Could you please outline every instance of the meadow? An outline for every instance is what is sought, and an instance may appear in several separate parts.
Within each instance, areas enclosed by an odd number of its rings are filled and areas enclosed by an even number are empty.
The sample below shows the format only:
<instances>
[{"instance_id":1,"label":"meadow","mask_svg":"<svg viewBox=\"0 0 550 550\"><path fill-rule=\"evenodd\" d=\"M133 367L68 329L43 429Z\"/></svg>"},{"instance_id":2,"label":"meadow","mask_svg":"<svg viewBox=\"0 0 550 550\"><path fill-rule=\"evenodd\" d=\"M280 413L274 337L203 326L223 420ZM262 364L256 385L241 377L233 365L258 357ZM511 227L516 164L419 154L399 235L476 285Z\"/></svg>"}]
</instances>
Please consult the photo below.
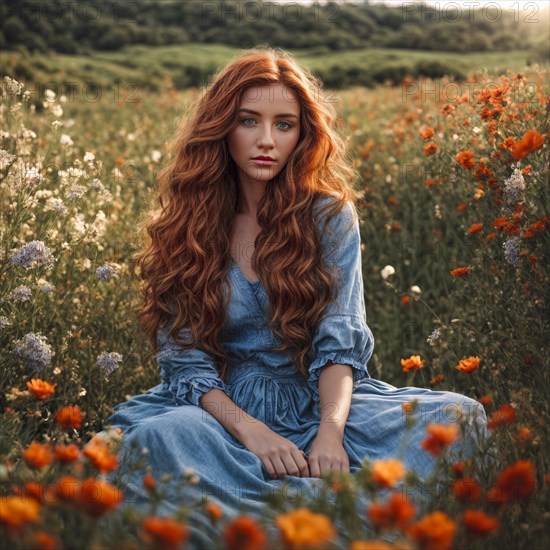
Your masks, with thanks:
<instances>
[{"instance_id":1,"label":"meadow","mask_svg":"<svg viewBox=\"0 0 550 550\"><path fill-rule=\"evenodd\" d=\"M164 89L163 81L169 78L178 90L202 85L210 73L226 63L236 52L235 48L221 44L203 44L193 43L151 47L144 45L132 45L113 52L92 50L85 55L74 55L30 53L24 49L0 52L0 64L10 77L32 82L70 96L73 89L78 95L86 94L93 98L96 85L102 89L124 86L129 89L129 82L136 88L158 91ZM321 77L326 86L341 89L356 85L373 86L386 80L398 85L403 73L433 77L448 75L463 79L469 70L490 69L503 74L507 69L518 71L526 65L543 61L543 56L527 43L524 50L461 53L373 47L335 52L318 47L314 48L293 50L296 58Z\"/></svg>"},{"instance_id":2,"label":"meadow","mask_svg":"<svg viewBox=\"0 0 550 550\"><path fill-rule=\"evenodd\" d=\"M398 386L411 385L456 391L481 401L487 412L492 443L499 449L500 468L485 468L481 447L471 461L450 461L447 451L460 431L426 433L425 448L438 458L438 470L428 487L445 486L423 512L414 500L400 498L400 482L414 479L414 472L404 472L398 459L365 465L356 478L325 478L334 498L331 502L277 503L276 537L250 518L226 519L214 503L203 503L204 514L219 535L219 548L345 548L349 550L399 548L430 550L494 548L539 548L548 545L549 485L548 440L550 373L547 355L550 242L548 232L549 128L548 70L535 66L505 71L474 70L462 82L407 78L399 85L322 91L336 105L360 176L360 212L367 319L376 341L369 374ZM143 362L147 349L138 332L133 311L138 295L131 257L139 245L135 228L155 189L155 175L167 157L166 141L199 89L177 91L170 78L160 79L157 93L136 85L131 76L125 82L97 81L101 93L91 97L79 89L69 96L6 77L2 82L2 130L0 136L0 326L1 388L0 457L2 548L181 548L189 536L184 503L177 518L156 518L154 505L162 495L162 481L146 474L143 485L152 497L149 516L123 515L109 532L101 524L121 506L124 488L111 485L104 477L117 468L117 438L89 440L102 428L114 405L159 383L155 361ZM368 508L355 509L352 498L359 491L371 497ZM403 411L408 422L414 422L415 405Z\"/></svg>"}]
</instances>

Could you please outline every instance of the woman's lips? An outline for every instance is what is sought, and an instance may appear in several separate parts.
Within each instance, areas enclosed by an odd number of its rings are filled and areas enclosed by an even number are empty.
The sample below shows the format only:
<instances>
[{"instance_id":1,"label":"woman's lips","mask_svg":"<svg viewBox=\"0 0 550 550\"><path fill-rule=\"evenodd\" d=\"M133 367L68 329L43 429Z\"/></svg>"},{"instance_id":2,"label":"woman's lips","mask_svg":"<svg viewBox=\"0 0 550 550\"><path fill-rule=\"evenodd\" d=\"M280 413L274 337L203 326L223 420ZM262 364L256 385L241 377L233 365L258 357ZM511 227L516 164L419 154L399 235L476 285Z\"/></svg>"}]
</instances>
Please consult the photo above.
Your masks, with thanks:
<instances>
[{"instance_id":1,"label":"woman's lips","mask_svg":"<svg viewBox=\"0 0 550 550\"><path fill-rule=\"evenodd\" d=\"M275 163L275 161L274 160L258 159L252 159L254 163L258 164L259 165L270 165Z\"/></svg>"}]
</instances>

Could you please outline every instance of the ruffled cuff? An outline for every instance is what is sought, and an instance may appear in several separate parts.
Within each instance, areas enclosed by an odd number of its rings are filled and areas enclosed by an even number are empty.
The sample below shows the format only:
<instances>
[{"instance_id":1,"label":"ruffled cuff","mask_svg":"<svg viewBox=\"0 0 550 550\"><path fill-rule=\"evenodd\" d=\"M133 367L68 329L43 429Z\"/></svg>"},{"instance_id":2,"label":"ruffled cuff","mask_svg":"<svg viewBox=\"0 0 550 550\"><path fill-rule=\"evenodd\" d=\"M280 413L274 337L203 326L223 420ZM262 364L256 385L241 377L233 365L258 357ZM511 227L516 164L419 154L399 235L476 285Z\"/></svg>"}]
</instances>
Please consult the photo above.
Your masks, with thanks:
<instances>
[{"instance_id":1,"label":"ruffled cuff","mask_svg":"<svg viewBox=\"0 0 550 550\"><path fill-rule=\"evenodd\" d=\"M226 392L226 384L216 376L208 376L208 374L202 373L195 378L183 375L172 377L169 381L165 381L168 385L168 387L175 400L177 405L190 404L200 406L199 400L201 396L212 388L216 388Z\"/></svg>"},{"instance_id":2,"label":"ruffled cuff","mask_svg":"<svg viewBox=\"0 0 550 550\"><path fill-rule=\"evenodd\" d=\"M348 355L337 352L331 352L323 355L314 360L309 367L309 373L308 382L313 392L313 396L316 403L320 403L319 386L319 381L322 368L330 361L335 364L345 364L352 367L353 381L353 388L359 385L361 381L366 378L370 378L366 365Z\"/></svg>"}]
</instances>

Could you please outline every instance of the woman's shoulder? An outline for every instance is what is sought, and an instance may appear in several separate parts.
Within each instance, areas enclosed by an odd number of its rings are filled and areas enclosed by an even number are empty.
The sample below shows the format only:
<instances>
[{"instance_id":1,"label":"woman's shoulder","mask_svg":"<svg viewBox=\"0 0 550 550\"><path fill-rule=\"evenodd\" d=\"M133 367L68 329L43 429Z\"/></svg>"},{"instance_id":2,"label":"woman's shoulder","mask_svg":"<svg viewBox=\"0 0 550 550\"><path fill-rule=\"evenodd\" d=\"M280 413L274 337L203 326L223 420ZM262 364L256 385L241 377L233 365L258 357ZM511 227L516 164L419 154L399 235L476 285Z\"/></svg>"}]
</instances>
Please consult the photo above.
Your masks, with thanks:
<instances>
[{"instance_id":1,"label":"woman's shoulder","mask_svg":"<svg viewBox=\"0 0 550 550\"><path fill-rule=\"evenodd\" d=\"M340 207L341 202L335 197L328 195L322 195L316 202L314 208L314 215L323 235L343 234L352 228L357 221L357 212L353 203L348 200Z\"/></svg>"}]
</instances>

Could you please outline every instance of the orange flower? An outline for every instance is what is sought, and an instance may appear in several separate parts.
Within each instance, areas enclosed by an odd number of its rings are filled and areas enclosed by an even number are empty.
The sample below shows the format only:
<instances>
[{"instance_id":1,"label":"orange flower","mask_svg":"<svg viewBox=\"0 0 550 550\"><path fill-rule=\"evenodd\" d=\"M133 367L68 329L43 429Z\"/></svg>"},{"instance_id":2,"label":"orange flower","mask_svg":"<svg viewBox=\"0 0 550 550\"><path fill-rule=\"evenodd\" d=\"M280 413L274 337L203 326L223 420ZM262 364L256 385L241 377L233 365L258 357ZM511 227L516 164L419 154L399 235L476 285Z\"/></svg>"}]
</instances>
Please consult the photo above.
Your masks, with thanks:
<instances>
[{"instance_id":1,"label":"orange flower","mask_svg":"<svg viewBox=\"0 0 550 550\"><path fill-rule=\"evenodd\" d=\"M523 446L531 439L533 435L531 430L526 426L521 426L519 430L518 431L516 438L517 442L522 446Z\"/></svg>"},{"instance_id":2,"label":"orange flower","mask_svg":"<svg viewBox=\"0 0 550 550\"><path fill-rule=\"evenodd\" d=\"M409 535L417 541L422 550L450 550L452 545L456 530L456 524L444 512L438 511L434 511L412 525L407 531Z\"/></svg>"},{"instance_id":3,"label":"orange flower","mask_svg":"<svg viewBox=\"0 0 550 550\"><path fill-rule=\"evenodd\" d=\"M472 224L466 232L466 234L473 234L478 232L483 228L483 224L481 223L474 223L476 224Z\"/></svg>"},{"instance_id":4,"label":"orange flower","mask_svg":"<svg viewBox=\"0 0 550 550\"><path fill-rule=\"evenodd\" d=\"M458 438L459 432L458 427L453 424L428 424L427 431L430 437L422 441L422 447L427 451L434 455L438 455Z\"/></svg>"},{"instance_id":5,"label":"orange flower","mask_svg":"<svg viewBox=\"0 0 550 550\"><path fill-rule=\"evenodd\" d=\"M416 514L416 509L414 505L409 502L404 496L397 493L392 494L387 503L383 504L374 503L367 507L367 514L374 525L380 528L404 528Z\"/></svg>"},{"instance_id":6,"label":"orange flower","mask_svg":"<svg viewBox=\"0 0 550 550\"><path fill-rule=\"evenodd\" d=\"M514 408L509 404L504 404L491 415L488 420L487 424L487 428L491 430L498 428L505 425L510 425L516 422L516 413Z\"/></svg>"},{"instance_id":7,"label":"orange flower","mask_svg":"<svg viewBox=\"0 0 550 550\"><path fill-rule=\"evenodd\" d=\"M478 400L481 404L485 406L489 405L493 402L491 396L487 394L488 395L481 396Z\"/></svg>"},{"instance_id":8,"label":"orange flower","mask_svg":"<svg viewBox=\"0 0 550 550\"><path fill-rule=\"evenodd\" d=\"M466 529L476 535L483 536L488 534L492 531L498 529L499 524L499 520L492 516L487 515L483 511L468 509L463 513L463 524Z\"/></svg>"},{"instance_id":9,"label":"orange flower","mask_svg":"<svg viewBox=\"0 0 550 550\"><path fill-rule=\"evenodd\" d=\"M38 379L31 379L31 382L27 381L26 384L28 389L34 396L36 398L40 400L44 400L55 392L56 384L51 384L42 380Z\"/></svg>"},{"instance_id":10,"label":"orange flower","mask_svg":"<svg viewBox=\"0 0 550 550\"><path fill-rule=\"evenodd\" d=\"M425 362L419 355L412 355L407 359L401 359L401 364L403 367L402 371L407 373L411 371L415 371L418 370L424 366Z\"/></svg>"},{"instance_id":11,"label":"orange flower","mask_svg":"<svg viewBox=\"0 0 550 550\"><path fill-rule=\"evenodd\" d=\"M454 269L455 270L450 271L450 274L455 277L463 277L467 275L471 269L470 265L465 267L462 267Z\"/></svg>"},{"instance_id":12,"label":"orange flower","mask_svg":"<svg viewBox=\"0 0 550 550\"><path fill-rule=\"evenodd\" d=\"M61 547L61 543L59 539L55 536L44 531L39 531L34 534L33 540L33 547L39 550L55 550Z\"/></svg>"},{"instance_id":13,"label":"orange flower","mask_svg":"<svg viewBox=\"0 0 550 550\"><path fill-rule=\"evenodd\" d=\"M404 305L408 305L410 303L410 299L411 299L409 295L403 295L401 299L401 303Z\"/></svg>"},{"instance_id":14,"label":"orange flower","mask_svg":"<svg viewBox=\"0 0 550 550\"><path fill-rule=\"evenodd\" d=\"M216 520L220 520L223 516L223 514L219 506L213 502L209 502L205 504L205 509L212 519Z\"/></svg>"},{"instance_id":15,"label":"orange flower","mask_svg":"<svg viewBox=\"0 0 550 550\"><path fill-rule=\"evenodd\" d=\"M39 521L40 517L40 512L41 506L36 500L27 498L19 495L10 495L2 497L2 504L0 507L0 524L11 530L16 531L28 523L35 523Z\"/></svg>"},{"instance_id":16,"label":"orange flower","mask_svg":"<svg viewBox=\"0 0 550 550\"><path fill-rule=\"evenodd\" d=\"M454 462L451 466L454 475L459 478L463 476L464 474L465 469L471 469L472 463L471 459L465 462Z\"/></svg>"},{"instance_id":17,"label":"orange flower","mask_svg":"<svg viewBox=\"0 0 550 550\"><path fill-rule=\"evenodd\" d=\"M152 491L156 488L156 483L151 473L148 472L144 477L143 480L143 485L148 491Z\"/></svg>"},{"instance_id":18,"label":"orange flower","mask_svg":"<svg viewBox=\"0 0 550 550\"><path fill-rule=\"evenodd\" d=\"M475 201L477 201L484 196L485 192L482 189L478 188L475 192L473 197Z\"/></svg>"},{"instance_id":19,"label":"orange flower","mask_svg":"<svg viewBox=\"0 0 550 550\"><path fill-rule=\"evenodd\" d=\"M424 140L426 140L434 136L435 134L435 132L433 128L429 127L421 131L421 135Z\"/></svg>"},{"instance_id":20,"label":"orange flower","mask_svg":"<svg viewBox=\"0 0 550 550\"><path fill-rule=\"evenodd\" d=\"M429 156L433 155L437 152L438 148L437 144L436 144L432 142L427 144L423 146L424 155Z\"/></svg>"},{"instance_id":21,"label":"orange flower","mask_svg":"<svg viewBox=\"0 0 550 550\"><path fill-rule=\"evenodd\" d=\"M280 531L282 543L287 548L295 550L308 548L315 549L320 549L336 536L336 531L329 517L323 514L312 513L308 508L300 508L283 515L279 515L276 519L276 524Z\"/></svg>"},{"instance_id":22,"label":"orange flower","mask_svg":"<svg viewBox=\"0 0 550 550\"><path fill-rule=\"evenodd\" d=\"M57 423L64 429L68 429L72 428L76 429L80 428L82 420L82 413L78 405L73 406L66 406L61 408L57 413L55 418Z\"/></svg>"},{"instance_id":23,"label":"orange flower","mask_svg":"<svg viewBox=\"0 0 550 550\"><path fill-rule=\"evenodd\" d=\"M405 474L405 468L401 461L391 458L386 460L375 460L372 467L372 476L379 486L386 488L390 488L395 486L396 482L403 478Z\"/></svg>"},{"instance_id":24,"label":"orange flower","mask_svg":"<svg viewBox=\"0 0 550 550\"><path fill-rule=\"evenodd\" d=\"M390 230L395 232L400 231L401 227L399 223L400 222L392 222L390 226Z\"/></svg>"},{"instance_id":25,"label":"orange flower","mask_svg":"<svg viewBox=\"0 0 550 550\"><path fill-rule=\"evenodd\" d=\"M535 490L536 480L535 476L536 474L533 464L528 460L520 460L503 470L498 477L492 495L505 501L508 501L513 499L522 500L528 499Z\"/></svg>"},{"instance_id":26,"label":"orange flower","mask_svg":"<svg viewBox=\"0 0 550 550\"><path fill-rule=\"evenodd\" d=\"M189 530L187 526L180 523L171 518L149 517L144 520L142 524L143 531L142 538L147 546L155 550L159 549L168 550L178 550L186 541L189 534Z\"/></svg>"},{"instance_id":27,"label":"orange flower","mask_svg":"<svg viewBox=\"0 0 550 550\"><path fill-rule=\"evenodd\" d=\"M455 160L462 168L469 169L476 165L473 159L473 150L464 150L466 151L461 151L455 155Z\"/></svg>"},{"instance_id":28,"label":"orange flower","mask_svg":"<svg viewBox=\"0 0 550 550\"><path fill-rule=\"evenodd\" d=\"M34 481L30 481L25 483L20 487L14 487L14 491L18 496L28 497L32 498L38 502L41 503L44 497L44 487L41 483Z\"/></svg>"},{"instance_id":29,"label":"orange flower","mask_svg":"<svg viewBox=\"0 0 550 550\"><path fill-rule=\"evenodd\" d=\"M78 447L74 443L66 446L61 445L57 445L54 451L56 459L62 463L69 463L74 461L78 459L80 452Z\"/></svg>"},{"instance_id":30,"label":"orange flower","mask_svg":"<svg viewBox=\"0 0 550 550\"><path fill-rule=\"evenodd\" d=\"M70 504L75 505L80 503L81 491L81 481L73 475L67 475L59 478L56 483L55 490L56 496L62 500Z\"/></svg>"},{"instance_id":31,"label":"orange flower","mask_svg":"<svg viewBox=\"0 0 550 550\"><path fill-rule=\"evenodd\" d=\"M228 550L264 550L267 540L267 536L255 519L247 516L239 516L226 525L223 535L224 540Z\"/></svg>"},{"instance_id":32,"label":"orange flower","mask_svg":"<svg viewBox=\"0 0 550 550\"><path fill-rule=\"evenodd\" d=\"M482 490L480 485L474 478L468 477L464 477L457 480L453 483L452 488L454 494L458 500L463 501L470 501L475 502L480 499Z\"/></svg>"},{"instance_id":33,"label":"orange flower","mask_svg":"<svg viewBox=\"0 0 550 550\"><path fill-rule=\"evenodd\" d=\"M109 451L109 446L100 436L96 436L84 448L83 453L101 473L107 473L115 469L118 465L118 459L116 455L111 455Z\"/></svg>"},{"instance_id":34,"label":"orange flower","mask_svg":"<svg viewBox=\"0 0 550 550\"><path fill-rule=\"evenodd\" d=\"M438 375L430 380L430 385L434 386L443 381L444 379L444 375L440 374L438 374Z\"/></svg>"},{"instance_id":35,"label":"orange flower","mask_svg":"<svg viewBox=\"0 0 550 550\"><path fill-rule=\"evenodd\" d=\"M476 356L470 356L469 358L460 360L458 365L455 368L460 371L467 374L470 374L479 368L480 358Z\"/></svg>"},{"instance_id":36,"label":"orange flower","mask_svg":"<svg viewBox=\"0 0 550 550\"><path fill-rule=\"evenodd\" d=\"M119 490L105 481L94 478L88 478L82 482L80 490L80 502L82 506L88 514L94 517L99 517L116 508L124 499L124 494Z\"/></svg>"},{"instance_id":37,"label":"orange flower","mask_svg":"<svg viewBox=\"0 0 550 550\"><path fill-rule=\"evenodd\" d=\"M402 410L406 413L408 414L413 412L415 408L415 405L411 402L406 402L402 404Z\"/></svg>"},{"instance_id":38,"label":"orange flower","mask_svg":"<svg viewBox=\"0 0 550 550\"><path fill-rule=\"evenodd\" d=\"M49 443L42 445L35 441L33 441L26 450L21 453L26 463L31 467L38 469L42 468L50 464L54 461L55 457L51 449L51 444Z\"/></svg>"},{"instance_id":39,"label":"orange flower","mask_svg":"<svg viewBox=\"0 0 550 550\"><path fill-rule=\"evenodd\" d=\"M535 130L528 130L518 142L517 140L510 149L515 161L521 160L532 152L541 147L545 139L544 136Z\"/></svg>"}]
</instances>

